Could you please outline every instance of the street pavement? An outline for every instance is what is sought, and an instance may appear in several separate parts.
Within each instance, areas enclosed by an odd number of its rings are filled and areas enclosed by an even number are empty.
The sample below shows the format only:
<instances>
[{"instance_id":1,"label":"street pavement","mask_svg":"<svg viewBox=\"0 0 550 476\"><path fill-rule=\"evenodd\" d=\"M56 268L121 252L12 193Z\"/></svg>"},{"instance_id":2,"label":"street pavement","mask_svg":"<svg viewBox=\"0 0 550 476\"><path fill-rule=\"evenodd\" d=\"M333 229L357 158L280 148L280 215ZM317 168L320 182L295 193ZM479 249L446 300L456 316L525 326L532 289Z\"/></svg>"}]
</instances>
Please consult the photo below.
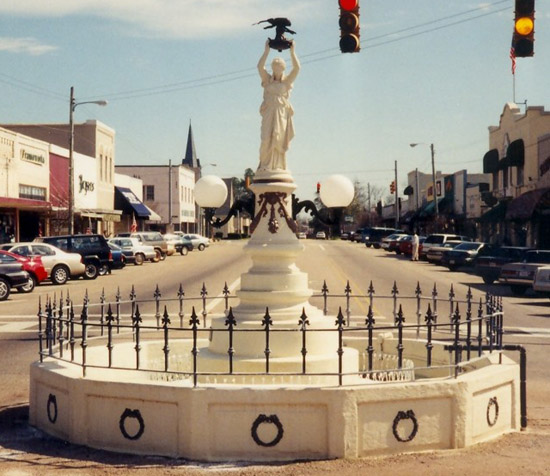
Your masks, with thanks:
<instances>
[{"instance_id":1,"label":"street pavement","mask_svg":"<svg viewBox=\"0 0 550 476\"><path fill-rule=\"evenodd\" d=\"M334 315L340 307L345 310L349 304L353 321L364 322L369 306L369 289L374 289L373 307L378 323L393 323L392 289L396 288L408 322L416 322L416 300L405 298L414 295L418 285L422 290L424 313L435 285L439 296L448 299L452 289L456 299L463 299L470 289L476 303L487 291L502 295L505 317L504 343L525 345L528 362L528 429L522 432L471 448L427 456L408 455L354 462L301 463L296 465L255 466L241 465L204 465L163 459L120 456L65 444L29 427L26 420L29 388L28 366L38 358L37 319L38 308L49 299L57 301L69 295L77 304L87 295L93 303L103 294L107 300L127 300L133 288L139 299L153 299L157 286L163 298L177 299L178 291L183 288L186 299L200 295L202 288L208 291L208 312L220 312L225 305L222 290L227 285L233 300L242 275L252 263L243 252L243 241L218 242L203 252L195 251L186 256L175 255L158 264L148 263L140 267L133 265L93 281L73 281L63 286L41 285L31 294L13 293L8 301L0 303L0 367L3 371L0 389L0 475L53 474L65 469L70 474L130 474L148 469L148 474L297 474L339 473L343 475L366 471L376 474L396 474L388 470L407 471L411 474L455 474L452 467L445 468L444 460L458 463L461 456L477 463L478 467L466 466L471 474L497 474L508 474L530 467L529 474L547 474L544 468L550 468L550 457L544 448L550 441L550 390L547 351L550 340L550 301L531 295L516 297L505 287L484 284L480 278L465 272L454 272L423 262L412 262L404 257L344 241L304 240L305 249L296 265L309 275L310 286L317 295L324 286L339 297L330 300L329 312ZM449 318L451 308L450 301L438 309L441 322ZM193 305L201 309L202 299L186 301L187 313ZM514 463L502 464L502 450L513 456ZM154 310L151 303L145 313L147 319L153 319ZM322 308L322 297L314 297L311 302ZM347 300L346 287L351 290Z\"/></svg>"}]
</instances>

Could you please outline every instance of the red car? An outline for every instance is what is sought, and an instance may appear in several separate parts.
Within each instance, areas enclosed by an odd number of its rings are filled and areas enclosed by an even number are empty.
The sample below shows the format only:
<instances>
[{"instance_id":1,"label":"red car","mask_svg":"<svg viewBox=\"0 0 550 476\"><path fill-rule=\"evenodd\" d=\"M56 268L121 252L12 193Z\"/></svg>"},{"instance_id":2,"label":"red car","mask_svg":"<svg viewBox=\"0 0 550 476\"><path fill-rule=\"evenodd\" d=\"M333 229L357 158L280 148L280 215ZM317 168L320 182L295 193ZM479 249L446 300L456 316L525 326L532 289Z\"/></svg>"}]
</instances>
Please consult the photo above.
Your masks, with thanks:
<instances>
[{"instance_id":1,"label":"red car","mask_svg":"<svg viewBox=\"0 0 550 476\"><path fill-rule=\"evenodd\" d=\"M412 235L408 235L408 236L400 241L399 242L399 247L397 251L397 255L403 253L404 255L411 256L412 254ZM422 244L425 239L425 237L423 236L419 236L419 253L422 246Z\"/></svg>"},{"instance_id":2,"label":"red car","mask_svg":"<svg viewBox=\"0 0 550 476\"><path fill-rule=\"evenodd\" d=\"M0 262L4 263L17 262L23 265L23 270L28 272L29 276L29 282L24 286L17 289L21 292L29 293L33 291L34 287L47 278L47 272L42 263L42 259L38 256L30 258L24 257L4 250L0 250Z\"/></svg>"}]
</instances>

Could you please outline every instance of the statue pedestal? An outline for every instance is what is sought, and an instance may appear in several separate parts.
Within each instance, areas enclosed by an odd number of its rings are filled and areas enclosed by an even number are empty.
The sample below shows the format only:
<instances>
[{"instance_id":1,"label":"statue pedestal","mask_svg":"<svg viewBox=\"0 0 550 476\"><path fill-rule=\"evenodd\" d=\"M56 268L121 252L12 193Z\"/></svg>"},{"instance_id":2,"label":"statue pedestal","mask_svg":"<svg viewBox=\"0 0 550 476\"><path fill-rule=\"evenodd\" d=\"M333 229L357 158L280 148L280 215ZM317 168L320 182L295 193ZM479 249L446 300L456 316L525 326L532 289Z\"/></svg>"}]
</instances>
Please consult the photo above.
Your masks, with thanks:
<instances>
[{"instance_id":1,"label":"statue pedestal","mask_svg":"<svg viewBox=\"0 0 550 476\"><path fill-rule=\"evenodd\" d=\"M246 361L248 366L260 368L265 360L267 344L272 362L271 370L276 372L278 358L282 371L300 372L303 343L300 319L304 312L307 317L307 360L316 363L317 371L333 369L337 361L338 332L311 332L317 329L335 329L335 319L323 315L323 311L308 303L312 293L308 286L308 275L295 266L297 257L305 247L296 237L296 226L292 216L292 194L296 187L293 181L285 182L270 180L264 175L252 183L251 188L255 195L255 217L252 224L253 234L245 249L253 263L250 269L241 276L241 287L236 294L240 301L233 311L236 322L233 337L234 358L242 364ZM216 329L226 329L226 315L212 318L212 339L209 346L209 354L223 354L226 360L229 347L227 332L216 332ZM357 371L358 361L356 352L346 348L346 371ZM266 340L265 323L266 312L271 320L268 345Z\"/></svg>"}]
</instances>

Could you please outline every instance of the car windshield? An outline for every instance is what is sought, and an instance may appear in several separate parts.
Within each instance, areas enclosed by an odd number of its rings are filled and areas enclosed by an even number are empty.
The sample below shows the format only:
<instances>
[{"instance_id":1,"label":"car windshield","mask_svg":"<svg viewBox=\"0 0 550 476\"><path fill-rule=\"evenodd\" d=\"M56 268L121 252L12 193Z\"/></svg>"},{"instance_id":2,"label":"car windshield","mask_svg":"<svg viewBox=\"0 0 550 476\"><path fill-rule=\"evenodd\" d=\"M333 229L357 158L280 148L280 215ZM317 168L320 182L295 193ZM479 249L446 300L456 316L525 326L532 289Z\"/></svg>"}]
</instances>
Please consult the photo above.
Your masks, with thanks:
<instances>
[{"instance_id":1,"label":"car windshield","mask_svg":"<svg viewBox=\"0 0 550 476\"><path fill-rule=\"evenodd\" d=\"M424 242L424 243L429 244L431 243L435 244L439 244L443 243L444 239L444 237L442 236L428 236Z\"/></svg>"}]
</instances>

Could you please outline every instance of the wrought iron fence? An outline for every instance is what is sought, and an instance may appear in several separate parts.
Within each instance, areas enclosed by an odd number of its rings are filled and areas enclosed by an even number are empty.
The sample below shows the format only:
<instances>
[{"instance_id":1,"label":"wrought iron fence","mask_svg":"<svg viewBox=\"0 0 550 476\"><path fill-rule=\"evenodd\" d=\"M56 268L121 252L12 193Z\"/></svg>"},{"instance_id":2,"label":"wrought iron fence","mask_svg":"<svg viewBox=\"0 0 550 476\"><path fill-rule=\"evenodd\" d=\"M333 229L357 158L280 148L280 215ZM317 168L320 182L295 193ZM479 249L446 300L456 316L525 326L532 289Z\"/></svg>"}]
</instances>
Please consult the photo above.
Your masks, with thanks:
<instances>
[{"instance_id":1,"label":"wrought iron fence","mask_svg":"<svg viewBox=\"0 0 550 476\"><path fill-rule=\"evenodd\" d=\"M296 328L280 328L273 324L268 308L260 318L261 324L257 329L238 329L239 316L235 316L230 302L233 298L226 284L219 295L211 298L204 283L198 296L187 297L181 285L173 297L164 297L158 285L150 298L139 299L133 286L127 300L118 291L110 302L103 291L97 303L92 303L86 291L82 304L75 305L69 295L48 297L45 303L39 302L38 319L39 354L41 363L46 357L61 360L81 366L84 378L87 368L95 367L120 369L113 365L113 352L116 346L129 341L133 343L133 365L123 369L161 373L168 379L191 379L195 387L199 384L199 378L233 377L230 381L237 382L245 374L234 371L235 348L233 342L234 335L239 332L263 332L265 343L263 371L245 375L286 379L293 376L336 376L339 386L343 384L344 371L343 358L347 348L346 339L355 338L357 348L361 349L358 376L366 379L382 381L412 380L419 367L407 358L406 347L412 340L404 338L407 333L426 348L422 363L426 369L447 368L450 376L457 377L464 368L462 364L484 353L503 350L503 313L502 298L488 294L475 301L470 288L462 300L457 297L452 286L446 298L440 297L436 284L425 297L417 283L414 295L400 295L396 282L388 295L377 295L371 281L366 295L353 294L348 282L342 294L330 294L325 281L320 292L313 295L312 300L319 299L323 302L323 313L327 318L327 327L320 329L310 329L308 317L304 310L296 319ZM302 347L300 351L301 371L294 373L274 372L271 367L270 334L280 332L300 332L302 337ZM337 348L333 349L338 359L338 373L314 373L308 371L307 335L313 332L334 332L337 336ZM197 365L200 351L199 342L203 336L211 337L212 332L225 332L227 336L227 372L200 372ZM142 364L142 346L146 340L160 341L163 362L161 368L148 368ZM221 299L225 318L225 329L214 329L207 327L209 301ZM373 310L377 301L391 301L394 322L385 325L377 324ZM390 332L397 336L395 354L377 352L374 344L378 334ZM95 344L105 345L106 363L103 367L95 363L87 362L87 348L93 338ZM171 347L175 339L186 338L190 346L185 356L177 355L181 365L175 365ZM353 316L352 299L365 299L368 303L368 312L362 317ZM432 362L435 345L441 345L448 354L448 363ZM331 300L336 302L339 311L330 318L329 311ZM403 307L408 302L409 313L415 315L412 324ZM444 323L437 312L442 312L447 318ZM149 323L144 322L144 317L151 318ZM148 308L150 313L143 313L143 308ZM186 362L182 370L181 359ZM444 305L449 311L441 311ZM177 318L179 325L173 323Z\"/></svg>"}]
</instances>

